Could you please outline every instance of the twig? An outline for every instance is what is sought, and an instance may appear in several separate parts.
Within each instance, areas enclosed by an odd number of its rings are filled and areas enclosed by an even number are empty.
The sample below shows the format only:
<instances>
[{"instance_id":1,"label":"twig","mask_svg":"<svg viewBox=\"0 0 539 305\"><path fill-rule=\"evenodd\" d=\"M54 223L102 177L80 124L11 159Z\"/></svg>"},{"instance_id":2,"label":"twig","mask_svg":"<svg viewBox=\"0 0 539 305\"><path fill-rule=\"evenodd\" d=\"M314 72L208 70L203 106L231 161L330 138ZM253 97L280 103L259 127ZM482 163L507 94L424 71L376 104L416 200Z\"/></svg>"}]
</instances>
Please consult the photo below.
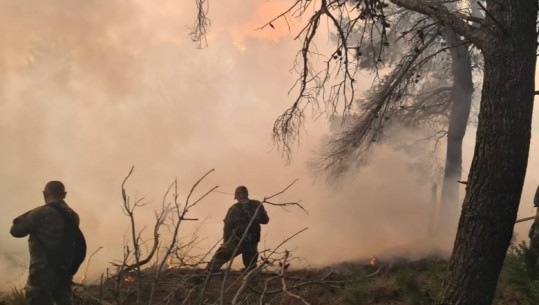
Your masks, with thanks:
<instances>
[{"instance_id":1,"label":"twig","mask_svg":"<svg viewBox=\"0 0 539 305\"><path fill-rule=\"evenodd\" d=\"M86 263L85 272L84 270L83 280L81 280L81 283L84 284L87 278L87 274L89 269L89 267L91 260L95 254L103 248L103 246L101 246L93 252L89 257Z\"/></svg>"},{"instance_id":2,"label":"twig","mask_svg":"<svg viewBox=\"0 0 539 305\"><path fill-rule=\"evenodd\" d=\"M299 300L304 304L307 305L311 305L305 299L298 295L291 292L287 289L287 284L285 278L285 272L287 264L286 263L287 260L289 255L289 251L287 250L286 250L282 265L281 266L281 273L280 271L281 282L283 289L284 293L288 294L290 296L295 298Z\"/></svg>"},{"instance_id":3,"label":"twig","mask_svg":"<svg viewBox=\"0 0 539 305\"><path fill-rule=\"evenodd\" d=\"M270 205L283 207L292 206L296 206L303 210L306 214L309 214L307 210L299 203L301 201L296 202L276 203L275 203L268 201L268 200L273 198L284 193L285 192L295 184L299 179L295 179L294 181L287 186L282 190L272 195L265 197L264 198L262 202Z\"/></svg>"}]
</instances>

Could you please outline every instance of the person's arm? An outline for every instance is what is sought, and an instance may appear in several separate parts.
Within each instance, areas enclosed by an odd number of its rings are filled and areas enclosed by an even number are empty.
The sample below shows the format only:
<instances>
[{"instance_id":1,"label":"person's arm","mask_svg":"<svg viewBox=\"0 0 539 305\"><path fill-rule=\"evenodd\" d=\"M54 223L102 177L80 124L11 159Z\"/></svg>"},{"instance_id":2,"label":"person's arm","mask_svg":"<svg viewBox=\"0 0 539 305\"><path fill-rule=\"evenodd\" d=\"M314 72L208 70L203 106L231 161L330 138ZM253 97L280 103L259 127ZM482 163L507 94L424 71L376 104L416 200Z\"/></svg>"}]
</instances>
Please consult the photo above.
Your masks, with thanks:
<instances>
[{"instance_id":1,"label":"person's arm","mask_svg":"<svg viewBox=\"0 0 539 305\"><path fill-rule=\"evenodd\" d=\"M260 207L259 205L257 216L257 219L260 224L267 224L269 221L269 217L262 203L259 202Z\"/></svg>"},{"instance_id":2,"label":"person's arm","mask_svg":"<svg viewBox=\"0 0 539 305\"><path fill-rule=\"evenodd\" d=\"M233 207L230 207L228 211L224 220L223 239L224 243L225 242L233 235L234 225L233 221L234 217L234 211Z\"/></svg>"},{"instance_id":3,"label":"person's arm","mask_svg":"<svg viewBox=\"0 0 539 305\"><path fill-rule=\"evenodd\" d=\"M19 216L13 220L13 222L12 226L10 230L10 234L15 237L20 238L24 237L32 233L34 227L33 222L33 217L32 217L35 211L33 210L28 212L24 214Z\"/></svg>"}]
</instances>

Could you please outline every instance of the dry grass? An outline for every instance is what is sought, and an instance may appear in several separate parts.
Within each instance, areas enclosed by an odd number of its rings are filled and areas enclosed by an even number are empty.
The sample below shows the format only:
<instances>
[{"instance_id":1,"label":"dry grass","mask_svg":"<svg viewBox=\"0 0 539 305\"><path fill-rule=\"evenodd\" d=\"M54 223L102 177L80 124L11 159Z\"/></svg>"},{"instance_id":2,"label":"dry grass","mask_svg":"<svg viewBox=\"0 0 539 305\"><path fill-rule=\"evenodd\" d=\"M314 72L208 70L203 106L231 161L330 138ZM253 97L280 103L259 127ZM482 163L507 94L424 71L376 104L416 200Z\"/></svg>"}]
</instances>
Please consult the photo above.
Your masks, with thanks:
<instances>
[{"instance_id":1,"label":"dry grass","mask_svg":"<svg viewBox=\"0 0 539 305\"><path fill-rule=\"evenodd\" d=\"M380 262L374 267L367 263L345 263L317 269L286 270L285 274L267 271L258 275L245 290L241 290L246 275L236 271L230 273L225 284L223 285L224 273L213 274L209 280L205 271L200 269L181 269L175 268L167 270L162 274L157 284L152 304L277 304L281 305L350 304L359 305L370 304L423 305L432 304L440 288L446 261L434 258L417 261L396 260L388 263ZM140 304L148 304L148 295L154 282L151 269L146 269L140 279L136 278L133 282L124 282L120 292L124 296L122 305L136 304L136 288L142 286ZM103 287L87 286L88 291L97 296L99 291L103 291L102 299L108 302L118 304L115 294L114 280L110 279L104 283ZM512 301L515 303L494 303L499 305L506 304L524 304L521 296L505 293L497 297ZM288 291L283 290L284 282ZM509 288L508 292L515 292Z\"/></svg>"},{"instance_id":2,"label":"dry grass","mask_svg":"<svg viewBox=\"0 0 539 305\"><path fill-rule=\"evenodd\" d=\"M214 274L209 279L206 271L198 268L174 268L165 270L155 282L153 268L145 269L138 277L136 273L129 274L118 289L114 276L104 280L102 285L76 286L74 290L74 305L124 304L128 305L137 304L137 292L139 304L149 304L152 287L154 293L151 304L183 304L187 305L212 304L242 304L253 305L258 304L293 305L366 305L370 304L385 305L432 305L440 289L446 262L435 257L417 261L395 260L388 262L379 262L373 267L368 262L344 263L317 269L286 269L276 265L273 271L268 269L251 280L249 285L244 286L246 275L238 271L233 271L225 277L223 272ZM524 272L519 263L520 255L514 252L508 254L508 264L505 268L499 283L494 305L528 305L536 303L521 288L516 286L511 279ZM22 289L14 288L0 300L0 305L25 305ZM508 272L513 275L507 277Z\"/></svg>"}]
</instances>

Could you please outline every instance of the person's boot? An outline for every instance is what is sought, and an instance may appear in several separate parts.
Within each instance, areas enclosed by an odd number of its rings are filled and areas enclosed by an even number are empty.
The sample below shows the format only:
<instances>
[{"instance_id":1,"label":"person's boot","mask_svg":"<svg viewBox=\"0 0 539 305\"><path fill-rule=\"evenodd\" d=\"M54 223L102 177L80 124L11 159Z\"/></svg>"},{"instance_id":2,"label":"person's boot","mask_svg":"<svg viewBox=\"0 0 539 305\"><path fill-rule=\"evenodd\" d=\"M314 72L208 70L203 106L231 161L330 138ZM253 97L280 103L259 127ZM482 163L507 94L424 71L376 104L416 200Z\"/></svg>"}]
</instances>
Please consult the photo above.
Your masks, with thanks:
<instances>
[{"instance_id":1,"label":"person's boot","mask_svg":"<svg viewBox=\"0 0 539 305\"><path fill-rule=\"evenodd\" d=\"M222 266L222 264L217 262L214 260L213 260L209 262L206 267L206 271L209 273L215 273L219 272Z\"/></svg>"}]
</instances>

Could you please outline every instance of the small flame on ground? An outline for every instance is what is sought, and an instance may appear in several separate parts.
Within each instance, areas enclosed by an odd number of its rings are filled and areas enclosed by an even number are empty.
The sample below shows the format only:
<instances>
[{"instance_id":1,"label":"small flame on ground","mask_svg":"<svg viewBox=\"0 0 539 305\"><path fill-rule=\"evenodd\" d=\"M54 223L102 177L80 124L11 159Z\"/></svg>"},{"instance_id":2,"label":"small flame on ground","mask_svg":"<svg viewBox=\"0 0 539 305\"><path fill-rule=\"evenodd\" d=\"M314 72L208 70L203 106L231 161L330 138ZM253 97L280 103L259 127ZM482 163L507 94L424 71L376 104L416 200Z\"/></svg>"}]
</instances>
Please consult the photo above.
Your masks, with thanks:
<instances>
[{"instance_id":1,"label":"small flame on ground","mask_svg":"<svg viewBox=\"0 0 539 305\"><path fill-rule=\"evenodd\" d=\"M370 261L370 265L372 266L376 266L377 265L377 261L376 257L371 257Z\"/></svg>"},{"instance_id":2,"label":"small flame on ground","mask_svg":"<svg viewBox=\"0 0 539 305\"><path fill-rule=\"evenodd\" d=\"M128 283L129 284L134 282L134 278L132 276L126 275L124 277L124 282Z\"/></svg>"},{"instance_id":3,"label":"small flame on ground","mask_svg":"<svg viewBox=\"0 0 539 305\"><path fill-rule=\"evenodd\" d=\"M169 270L173 268L173 261L172 257L169 257L167 260L167 269Z\"/></svg>"}]
</instances>

